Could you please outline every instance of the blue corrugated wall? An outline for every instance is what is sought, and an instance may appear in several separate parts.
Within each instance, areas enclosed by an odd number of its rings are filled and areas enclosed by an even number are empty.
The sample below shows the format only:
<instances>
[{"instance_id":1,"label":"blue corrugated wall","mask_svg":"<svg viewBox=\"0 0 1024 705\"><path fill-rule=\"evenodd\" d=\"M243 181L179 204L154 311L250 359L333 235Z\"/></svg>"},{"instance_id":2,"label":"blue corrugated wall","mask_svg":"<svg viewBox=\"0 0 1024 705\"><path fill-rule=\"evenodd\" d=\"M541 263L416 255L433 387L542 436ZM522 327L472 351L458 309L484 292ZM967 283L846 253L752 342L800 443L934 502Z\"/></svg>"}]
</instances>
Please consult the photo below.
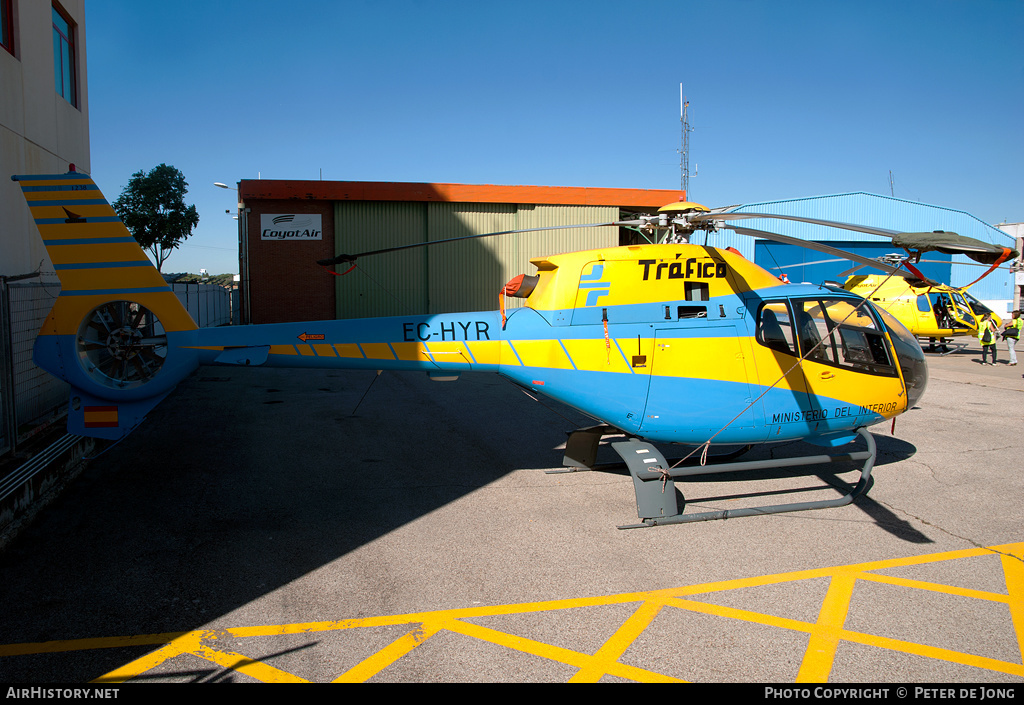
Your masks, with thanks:
<instances>
[{"instance_id":1,"label":"blue corrugated wall","mask_svg":"<svg viewBox=\"0 0 1024 705\"><path fill-rule=\"evenodd\" d=\"M848 276L882 273L879 269L860 267L854 272L850 270L859 265L849 260L844 260L798 246L766 240L756 240L754 262L776 275L784 273L792 283L802 282L820 284L826 280L842 284ZM848 240L829 242L831 246L872 259L900 251L890 245ZM924 275L936 281L945 282L951 279L951 255L935 253L926 259L935 261L922 261L917 267Z\"/></svg>"}]
</instances>

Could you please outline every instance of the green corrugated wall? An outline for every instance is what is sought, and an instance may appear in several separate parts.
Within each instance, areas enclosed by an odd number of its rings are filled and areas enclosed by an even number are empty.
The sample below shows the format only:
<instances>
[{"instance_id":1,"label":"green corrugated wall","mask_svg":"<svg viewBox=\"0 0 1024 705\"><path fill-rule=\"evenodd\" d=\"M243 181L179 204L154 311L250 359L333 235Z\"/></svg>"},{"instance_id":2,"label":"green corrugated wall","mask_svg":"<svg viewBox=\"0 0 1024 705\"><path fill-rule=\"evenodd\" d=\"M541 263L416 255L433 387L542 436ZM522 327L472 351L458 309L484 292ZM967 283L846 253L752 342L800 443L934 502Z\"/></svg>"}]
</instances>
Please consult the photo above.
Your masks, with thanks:
<instances>
[{"instance_id":1,"label":"green corrugated wall","mask_svg":"<svg viewBox=\"0 0 1024 705\"><path fill-rule=\"evenodd\" d=\"M533 274L535 269L528 260L562 252L618 245L618 227L580 228L499 236L458 243L448 243L359 259L357 269L336 280L336 316L340 318L403 315L498 309L500 292L507 281L518 274ZM431 202L423 203L339 201L335 203L335 244L337 253L353 253L427 241L433 241L497 231L582 223L610 222L619 219L619 208L604 206L565 206ZM520 299L505 299L508 308L522 304Z\"/></svg>"}]
</instances>

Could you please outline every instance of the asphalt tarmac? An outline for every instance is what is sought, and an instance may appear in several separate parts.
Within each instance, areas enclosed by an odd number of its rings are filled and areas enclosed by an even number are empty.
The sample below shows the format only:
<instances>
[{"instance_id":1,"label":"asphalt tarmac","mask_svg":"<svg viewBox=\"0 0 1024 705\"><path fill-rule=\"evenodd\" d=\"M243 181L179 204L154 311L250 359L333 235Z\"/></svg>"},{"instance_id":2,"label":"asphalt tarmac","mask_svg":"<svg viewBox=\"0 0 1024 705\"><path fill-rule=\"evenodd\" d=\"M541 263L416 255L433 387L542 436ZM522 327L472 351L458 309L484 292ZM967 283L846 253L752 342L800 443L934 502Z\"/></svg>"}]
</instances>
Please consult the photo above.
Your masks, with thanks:
<instances>
[{"instance_id":1,"label":"asphalt tarmac","mask_svg":"<svg viewBox=\"0 0 1024 705\"><path fill-rule=\"evenodd\" d=\"M0 683L260 681L487 682L643 681L1017 684L1024 682L1024 440L1024 367L982 366L977 345L968 339L966 351L930 358L930 387L916 409L872 429L880 452L868 494L842 508L633 530L616 528L637 521L632 482L623 472L557 473L567 432L594 422L554 402L536 401L496 375L471 374L454 383L437 383L420 374L203 368L181 385L130 437L93 459L75 482L0 555ZM858 476L852 465L677 483L691 511L832 497ZM822 452L805 444L755 448L745 458Z\"/></svg>"}]
</instances>

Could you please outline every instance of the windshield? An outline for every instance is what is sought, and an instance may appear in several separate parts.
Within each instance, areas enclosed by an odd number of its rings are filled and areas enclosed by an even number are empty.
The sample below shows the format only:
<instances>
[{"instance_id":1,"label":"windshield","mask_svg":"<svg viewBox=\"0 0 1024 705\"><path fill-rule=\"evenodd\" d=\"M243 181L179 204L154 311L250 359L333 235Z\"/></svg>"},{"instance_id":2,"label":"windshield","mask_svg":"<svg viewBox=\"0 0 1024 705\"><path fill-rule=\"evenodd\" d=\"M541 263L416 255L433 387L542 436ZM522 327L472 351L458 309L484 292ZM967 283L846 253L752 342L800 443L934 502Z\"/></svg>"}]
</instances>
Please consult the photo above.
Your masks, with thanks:
<instances>
[{"instance_id":1,"label":"windshield","mask_svg":"<svg viewBox=\"0 0 1024 705\"><path fill-rule=\"evenodd\" d=\"M889 332L899 363L908 395L908 411L920 399L924 392L928 381L928 372L927 363L923 352L915 337L897 319L880 307L871 304Z\"/></svg>"},{"instance_id":2,"label":"windshield","mask_svg":"<svg viewBox=\"0 0 1024 705\"><path fill-rule=\"evenodd\" d=\"M985 313L994 313L990 308L967 292L966 291L961 293L966 299L970 307L975 314L982 317Z\"/></svg>"}]
</instances>

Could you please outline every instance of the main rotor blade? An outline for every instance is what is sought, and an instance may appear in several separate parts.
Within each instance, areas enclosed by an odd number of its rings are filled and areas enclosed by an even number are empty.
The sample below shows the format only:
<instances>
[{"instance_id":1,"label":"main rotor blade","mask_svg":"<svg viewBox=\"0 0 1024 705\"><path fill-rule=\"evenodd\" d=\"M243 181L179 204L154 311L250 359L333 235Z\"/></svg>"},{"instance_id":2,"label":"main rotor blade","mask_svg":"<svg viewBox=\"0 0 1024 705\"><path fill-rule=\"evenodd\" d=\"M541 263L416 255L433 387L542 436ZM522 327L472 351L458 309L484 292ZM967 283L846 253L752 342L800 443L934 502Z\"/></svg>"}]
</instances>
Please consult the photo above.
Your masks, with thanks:
<instances>
[{"instance_id":1,"label":"main rotor blade","mask_svg":"<svg viewBox=\"0 0 1024 705\"><path fill-rule=\"evenodd\" d=\"M919 252L936 251L947 254L962 254L978 262L988 265L997 265L1003 262L1017 258L1019 254L1016 249L993 244L973 238L950 232L925 232L903 233L893 238L893 243L909 251L913 250Z\"/></svg>"},{"instance_id":2,"label":"main rotor blade","mask_svg":"<svg viewBox=\"0 0 1024 705\"><path fill-rule=\"evenodd\" d=\"M746 212L742 213L713 211L685 215L687 222L697 222L771 218L801 222L876 235L890 238L895 245L914 252L938 251L950 254L963 254L979 262L990 265L995 261L1011 260L1020 255L1016 250L952 232L937 231L929 232L904 232L870 226L859 225L799 216L779 214Z\"/></svg>"},{"instance_id":3,"label":"main rotor blade","mask_svg":"<svg viewBox=\"0 0 1024 705\"><path fill-rule=\"evenodd\" d=\"M596 227L641 225L642 221L618 221L599 223L552 226L501 231L422 242L353 254L340 254L333 258L318 260L317 264L327 266L344 262L351 263L362 257L446 243L503 235L555 230Z\"/></svg>"},{"instance_id":4,"label":"main rotor blade","mask_svg":"<svg viewBox=\"0 0 1024 705\"><path fill-rule=\"evenodd\" d=\"M955 262L951 260L936 260L920 259L919 263L927 263L950 264L958 266L990 267L990 265L978 262ZM1004 267L1000 266L998 269L1008 272L1013 272L1011 266Z\"/></svg>"},{"instance_id":5,"label":"main rotor blade","mask_svg":"<svg viewBox=\"0 0 1024 705\"><path fill-rule=\"evenodd\" d=\"M845 261L849 261L845 258L843 259L835 259L821 260L812 262L794 263L786 265L777 265L770 268L775 269L781 270L786 269L795 269L795 268L811 266L820 264L833 263Z\"/></svg>"},{"instance_id":6,"label":"main rotor blade","mask_svg":"<svg viewBox=\"0 0 1024 705\"><path fill-rule=\"evenodd\" d=\"M802 222L887 237L891 237L901 234L901 232L887 229L798 216L778 214L760 213L733 213L710 212L706 213L698 213L685 216L689 222L697 221L734 220L768 218L772 218Z\"/></svg>"},{"instance_id":7,"label":"main rotor blade","mask_svg":"<svg viewBox=\"0 0 1024 705\"><path fill-rule=\"evenodd\" d=\"M739 234L752 236L807 248L879 269L889 274L902 274L901 270L879 262L875 260L829 246L818 243L760 230L732 225L724 225L725 228L733 230Z\"/></svg>"}]
</instances>

